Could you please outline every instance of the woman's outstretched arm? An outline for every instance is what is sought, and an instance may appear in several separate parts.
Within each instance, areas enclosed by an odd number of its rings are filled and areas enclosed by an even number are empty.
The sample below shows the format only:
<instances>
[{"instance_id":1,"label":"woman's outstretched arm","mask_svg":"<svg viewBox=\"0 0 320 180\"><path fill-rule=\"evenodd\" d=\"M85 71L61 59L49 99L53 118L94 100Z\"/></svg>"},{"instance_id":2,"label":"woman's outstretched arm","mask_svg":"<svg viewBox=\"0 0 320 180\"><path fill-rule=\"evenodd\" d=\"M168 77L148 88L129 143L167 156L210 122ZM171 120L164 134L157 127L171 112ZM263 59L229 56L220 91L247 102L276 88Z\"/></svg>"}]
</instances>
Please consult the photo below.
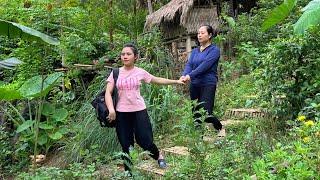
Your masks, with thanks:
<instances>
[{"instance_id":1,"label":"woman's outstretched arm","mask_svg":"<svg viewBox=\"0 0 320 180\"><path fill-rule=\"evenodd\" d=\"M164 85L177 84L186 84L181 80L174 80L158 77L154 77L151 79L151 83L156 84Z\"/></svg>"}]
</instances>

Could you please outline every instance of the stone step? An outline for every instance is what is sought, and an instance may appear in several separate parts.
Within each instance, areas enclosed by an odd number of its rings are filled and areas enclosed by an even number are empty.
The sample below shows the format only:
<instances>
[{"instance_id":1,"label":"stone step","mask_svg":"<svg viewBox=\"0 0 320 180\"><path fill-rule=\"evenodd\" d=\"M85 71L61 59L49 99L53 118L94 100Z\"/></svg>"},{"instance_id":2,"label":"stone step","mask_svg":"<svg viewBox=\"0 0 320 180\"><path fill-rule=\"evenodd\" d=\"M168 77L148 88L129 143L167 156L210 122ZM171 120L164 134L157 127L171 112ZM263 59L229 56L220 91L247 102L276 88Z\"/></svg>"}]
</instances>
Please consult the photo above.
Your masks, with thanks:
<instances>
[{"instance_id":1,"label":"stone step","mask_svg":"<svg viewBox=\"0 0 320 180\"><path fill-rule=\"evenodd\" d=\"M266 115L266 113L259 109L247 108L241 108L237 109L228 109L225 114L225 117L229 117L230 119L230 117L245 118L255 118L255 117L259 118L267 116Z\"/></svg>"},{"instance_id":2,"label":"stone step","mask_svg":"<svg viewBox=\"0 0 320 180\"><path fill-rule=\"evenodd\" d=\"M188 148L183 146L175 146L168 148L164 148L163 151L165 154L170 154L182 156L186 156L189 155Z\"/></svg>"},{"instance_id":3,"label":"stone step","mask_svg":"<svg viewBox=\"0 0 320 180\"><path fill-rule=\"evenodd\" d=\"M157 161L153 160L146 160L148 161L144 161L139 164L138 164L136 168L141 171L143 171L149 174L152 174L160 176L164 176L164 175L168 169L170 165L168 164L167 163L168 167L166 169L162 169L158 167Z\"/></svg>"}]
</instances>

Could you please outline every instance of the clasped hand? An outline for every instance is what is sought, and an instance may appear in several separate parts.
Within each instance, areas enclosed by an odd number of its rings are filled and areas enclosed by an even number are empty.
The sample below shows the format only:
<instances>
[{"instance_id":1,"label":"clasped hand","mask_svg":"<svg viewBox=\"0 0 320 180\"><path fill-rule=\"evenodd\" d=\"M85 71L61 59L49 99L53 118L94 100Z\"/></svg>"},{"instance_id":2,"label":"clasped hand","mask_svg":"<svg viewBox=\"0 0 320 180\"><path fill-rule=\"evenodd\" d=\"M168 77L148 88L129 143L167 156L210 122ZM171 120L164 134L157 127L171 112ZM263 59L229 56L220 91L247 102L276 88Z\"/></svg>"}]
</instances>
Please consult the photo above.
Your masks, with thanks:
<instances>
[{"instance_id":1,"label":"clasped hand","mask_svg":"<svg viewBox=\"0 0 320 180\"><path fill-rule=\"evenodd\" d=\"M191 80L189 75L185 75L187 76L181 76L179 80L185 83L189 82Z\"/></svg>"}]
</instances>

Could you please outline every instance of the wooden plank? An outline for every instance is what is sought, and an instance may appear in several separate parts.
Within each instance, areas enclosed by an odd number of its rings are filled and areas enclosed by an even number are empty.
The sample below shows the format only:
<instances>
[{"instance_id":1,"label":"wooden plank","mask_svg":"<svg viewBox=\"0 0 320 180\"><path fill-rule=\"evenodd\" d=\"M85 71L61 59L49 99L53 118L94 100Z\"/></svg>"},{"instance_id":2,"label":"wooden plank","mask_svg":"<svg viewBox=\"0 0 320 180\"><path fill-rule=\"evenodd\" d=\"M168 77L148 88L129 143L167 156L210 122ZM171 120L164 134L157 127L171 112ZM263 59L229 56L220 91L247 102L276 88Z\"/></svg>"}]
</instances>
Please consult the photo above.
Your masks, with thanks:
<instances>
[{"instance_id":1,"label":"wooden plank","mask_svg":"<svg viewBox=\"0 0 320 180\"><path fill-rule=\"evenodd\" d=\"M219 131L217 135L213 136L203 136L203 141L210 143L214 143L217 139L218 140L222 139L226 137L226 132L225 128L221 128L223 129Z\"/></svg>"},{"instance_id":2,"label":"wooden plank","mask_svg":"<svg viewBox=\"0 0 320 180\"><path fill-rule=\"evenodd\" d=\"M223 126L227 126L237 124L242 123L245 121L233 120L224 120L226 121L221 121L221 123Z\"/></svg>"},{"instance_id":3,"label":"wooden plank","mask_svg":"<svg viewBox=\"0 0 320 180\"><path fill-rule=\"evenodd\" d=\"M217 137L220 138L226 137L226 130L223 128L218 132Z\"/></svg>"},{"instance_id":4,"label":"wooden plank","mask_svg":"<svg viewBox=\"0 0 320 180\"><path fill-rule=\"evenodd\" d=\"M150 161L144 161L137 166L137 170L138 169L142 171L144 171L148 173L157 175L161 176L165 176L164 175L168 169L169 165L168 166L166 169L160 169L158 166L157 162L154 160Z\"/></svg>"},{"instance_id":5,"label":"wooden plank","mask_svg":"<svg viewBox=\"0 0 320 180\"><path fill-rule=\"evenodd\" d=\"M203 138L203 142L204 141L208 143L214 143L216 139L216 137L208 136L204 136Z\"/></svg>"},{"instance_id":6,"label":"wooden plank","mask_svg":"<svg viewBox=\"0 0 320 180\"><path fill-rule=\"evenodd\" d=\"M59 72L62 71L68 71L68 69L66 68L58 68L56 69L54 70Z\"/></svg>"},{"instance_id":7,"label":"wooden plank","mask_svg":"<svg viewBox=\"0 0 320 180\"><path fill-rule=\"evenodd\" d=\"M249 108L239 108L237 109L229 109L229 111L242 112L263 112L259 109Z\"/></svg>"},{"instance_id":8,"label":"wooden plank","mask_svg":"<svg viewBox=\"0 0 320 180\"><path fill-rule=\"evenodd\" d=\"M250 176L251 180L257 180L258 179L255 173L254 175Z\"/></svg>"},{"instance_id":9,"label":"wooden plank","mask_svg":"<svg viewBox=\"0 0 320 180\"><path fill-rule=\"evenodd\" d=\"M263 112L263 111L259 109L247 108L241 108L237 109L229 109L227 110L225 115L226 117L230 117L234 116L235 117L246 118L261 117L265 117L265 112Z\"/></svg>"},{"instance_id":10,"label":"wooden plank","mask_svg":"<svg viewBox=\"0 0 320 180\"><path fill-rule=\"evenodd\" d=\"M189 152L187 147L181 146L173 146L175 147L165 148L163 150L165 154L170 153L176 155L185 156L189 155Z\"/></svg>"},{"instance_id":11,"label":"wooden plank","mask_svg":"<svg viewBox=\"0 0 320 180\"><path fill-rule=\"evenodd\" d=\"M191 52L192 48L191 43L191 37L189 36L187 36L186 43L186 52L190 52ZM191 53L188 53L188 59L190 55L190 54Z\"/></svg>"}]
</instances>

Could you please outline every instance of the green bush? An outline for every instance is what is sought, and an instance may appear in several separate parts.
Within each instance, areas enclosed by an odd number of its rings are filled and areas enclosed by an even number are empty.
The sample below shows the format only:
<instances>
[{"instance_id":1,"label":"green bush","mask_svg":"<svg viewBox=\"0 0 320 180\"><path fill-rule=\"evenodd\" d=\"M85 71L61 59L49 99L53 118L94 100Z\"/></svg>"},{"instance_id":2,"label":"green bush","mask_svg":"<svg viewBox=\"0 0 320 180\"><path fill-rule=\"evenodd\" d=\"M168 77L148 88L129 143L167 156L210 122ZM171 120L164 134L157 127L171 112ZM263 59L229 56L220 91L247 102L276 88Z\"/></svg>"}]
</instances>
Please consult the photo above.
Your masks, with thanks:
<instances>
[{"instance_id":1,"label":"green bush","mask_svg":"<svg viewBox=\"0 0 320 180\"><path fill-rule=\"evenodd\" d=\"M290 135L291 141L287 141L287 143L283 144L279 142L276 147L273 151L266 154L260 159L256 160L254 164L254 170L259 180L260 179L316 179L320 177L319 170L320 168L319 164L320 160L319 156L320 150L320 123L313 120L308 120L304 115L300 115L295 122L290 122L296 125L290 130Z\"/></svg>"},{"instance_id":2,"label":"green bush","mask_svg":"<svg viewBox=\"0 0 320 180\"><path fill-rule=\"evenodd\" d=\"M319 55L320 51L318 47L320 46L320 25L310 30L308 34L304 37L296 36L275 39L273 42L269 43L267 52L261 55L262 61L261 68L257 74L256 79L260 79L261 84L259 88L261 93L261 97L267 102L269 102L268 109L278 116L286 117L290 119L298 114L298 113L305 105L305 100L308 98L312 98L319 92L320 86L319 81L320 77L319 73L320 67ZM282 104L275 100L281 99Z\"/></svg>"},{"instance_id":3,"label":"green bush","mask_svg":"<svg viewBox=\"0 0 320 180\"><path fill-rule=\"evenodd\" d=\"M10 138L8 132L6 132L4 126L0 126L0 144L1 148L0 155L0 170L3 174L4 173L9 170L10 164L12 164L12 160L13 160L12 154L14 150L12 145L10 142Z\"/></svg>"},{"instance_id":4,"label":"green bush","mask_svg":"<svg viewBox=\"0 0 320 180\"><path fill-rule=\"evenodd\" d=\"M94 51L96 51L95 47L88 41L82 38L78 35L74 33L69 33L71 34L66 34L61 38L60 49L62 53L62 56L67 64L73 64L77 63L82 64L91 64L92 60L88 58Z\"/></svg>"},{"instance_id":5,"label":"green bush","mask_svg":"<svg viewBox=\"0 0 320 180\"><path fill-rule=\"evenodd\" d=\"M24 152L18 152L18 146L13 144L13 138L5 128L4 124L0 126L0 148L1 146L0 153L0 177L4 176L8 176L20 171L29 163L28 154Z\"/></svg>"},{"instance_id":6,"label":"green bush","mask_svg":"<svg viewBox=\"0 0 320 180\"><path fill-rule=\"evenodd\" d=\"M302 114L306 115L308 119L314 119L316 121L320 122L320 93L318 93L312 98L307 98L305 101L305 107L301 110L300 114Z\"/></svg>"},{"instance_id":7,"label":"green bush","mask_svg":"<svg viewBox=\"0 0 320 180\"><path fill-rule=\"evenodd\" d=\"M55 179L59 180L68 179L97 179L99 174L96 171L96 165L94 164L85 165L78 163L73 163L66 169L61 169L54 167L42 167L38 169L37 169L35 173L20 173L16 178L16 179L27 180L46 179L45 180Z\"/></svg>"}]
</instances>

